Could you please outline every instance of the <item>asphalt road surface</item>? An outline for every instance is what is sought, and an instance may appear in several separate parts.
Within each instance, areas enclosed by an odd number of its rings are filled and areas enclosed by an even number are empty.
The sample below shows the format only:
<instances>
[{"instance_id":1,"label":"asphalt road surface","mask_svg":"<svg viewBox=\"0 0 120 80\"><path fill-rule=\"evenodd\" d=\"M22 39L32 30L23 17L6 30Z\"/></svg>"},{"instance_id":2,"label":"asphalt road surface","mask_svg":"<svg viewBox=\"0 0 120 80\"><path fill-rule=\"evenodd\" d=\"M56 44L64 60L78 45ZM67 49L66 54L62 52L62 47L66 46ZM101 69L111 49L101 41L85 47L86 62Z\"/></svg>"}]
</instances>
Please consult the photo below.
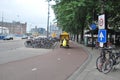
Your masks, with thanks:
<instances>
[{"instance_id":1,"label":"asphalt road surface","mask_svg":"<svg viewBox=\"0 0 120 80\"><path fill-rule=\"evenodd\" d=\"M5 51L12 50L23 47L24 45L24 41L26 40L0 40L0 51L1 53Z\"/></svg>"},{"instance_id":2,"label":"asphalt road surface","mask_svg":"<svg viewBox=\"0 0 120 80\"><path fill-rule=\"evenodd\" d=\"M55 49L52 49L47 52L46 53L46 54L39 55L32 57L32 56L28 58L21 59L15 60L2 64L0 64L0 80L66 80L87 60L88 56L88 55L84 49L83 49L74 43L72 42L70 42L70 48L60 48L58 44ZM25 50L28 48L23 48L21 49L16 49L16 51L26 52L27 53L32 52L34 54L36 51L41 53L43 53L38 50L31 49L33 50Z\"/></svg>"},{"instance_id":3,"label":"asphalt road surface","mask_svg":"<svg viewBox=\"0 0 120 80\"><path fill-rule=\"evenodd\" d=\"M39 49L35 48L26 48L24 45L25 40L5 40L7 41L0 40L0 64L8 63L9 62L23 59L35 56L45 54L45 53L51 51L48 49L43 49L37 48Z\"/></svg>"}]
</instances>

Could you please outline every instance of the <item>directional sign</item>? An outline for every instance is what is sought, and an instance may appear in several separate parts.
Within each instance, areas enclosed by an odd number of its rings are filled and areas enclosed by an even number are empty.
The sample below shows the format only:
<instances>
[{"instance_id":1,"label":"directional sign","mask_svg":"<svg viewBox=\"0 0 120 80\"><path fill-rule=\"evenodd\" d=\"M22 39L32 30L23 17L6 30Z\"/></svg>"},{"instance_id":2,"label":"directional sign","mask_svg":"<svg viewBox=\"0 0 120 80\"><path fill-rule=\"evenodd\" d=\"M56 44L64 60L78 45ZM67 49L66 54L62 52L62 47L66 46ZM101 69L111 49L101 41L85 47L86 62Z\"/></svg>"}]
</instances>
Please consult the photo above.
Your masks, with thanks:
<instances>
[{"instance_id":1,"label":"directional sign","mask_svg":"<svg viewBox=\"0 0 120 80\"><path fill-rule=\"evenodd\" d=\"M106 30L104 29L102 29L98 31L98 42L106 43Z\"/></svg>"}]
</instances>

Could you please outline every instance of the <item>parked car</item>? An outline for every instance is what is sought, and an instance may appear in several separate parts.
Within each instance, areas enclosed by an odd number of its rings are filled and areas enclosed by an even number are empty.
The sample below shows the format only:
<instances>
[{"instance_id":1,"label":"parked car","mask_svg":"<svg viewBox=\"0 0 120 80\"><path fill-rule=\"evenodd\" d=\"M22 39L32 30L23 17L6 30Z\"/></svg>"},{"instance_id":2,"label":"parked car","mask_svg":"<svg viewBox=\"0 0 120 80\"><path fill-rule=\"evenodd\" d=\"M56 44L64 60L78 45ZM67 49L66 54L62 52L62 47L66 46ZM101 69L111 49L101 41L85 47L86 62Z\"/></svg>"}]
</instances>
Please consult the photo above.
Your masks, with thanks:
<instances>
[{"instance_id":1,"label":"parked car","mask_svg":"<svg viewBox=\"0 0 120 80\"><path fill-rule=\"evenodd\" d=\"M23 37L22 35L22 39L28 39L28 36L24 35Z\"/></svg>"},{"instance_id":2,"label":"parked car","mask_svg":"<svg viewBox=\"0 0 120 80\"><path fill-rule=\"evenodd\" d=\"M6 36L2 39L5 40L13 40L13 36L8 36L10 35Z\"/></svg>"}]
</instances>

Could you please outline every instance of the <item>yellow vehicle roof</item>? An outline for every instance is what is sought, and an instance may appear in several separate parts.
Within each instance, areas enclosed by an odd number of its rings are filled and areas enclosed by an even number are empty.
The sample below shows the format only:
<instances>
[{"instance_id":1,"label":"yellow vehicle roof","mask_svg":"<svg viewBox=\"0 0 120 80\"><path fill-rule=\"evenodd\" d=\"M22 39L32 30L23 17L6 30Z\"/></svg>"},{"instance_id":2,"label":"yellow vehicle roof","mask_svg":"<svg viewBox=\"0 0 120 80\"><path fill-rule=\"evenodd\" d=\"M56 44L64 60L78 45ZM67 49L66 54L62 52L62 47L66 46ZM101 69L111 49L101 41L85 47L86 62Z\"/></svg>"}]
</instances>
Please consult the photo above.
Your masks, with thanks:
<instances>
[{"instance_id":1,"label":"yellow vehicle roof","mask_svg":"<svg viewBox=\"0 0 120 80\"><path fill-rule=\"evenodd\" d=\"M62 41L65 37L68 41L69 39L69 33L65 32L63 32L64 33L61 33L60 38Z\"/></svg>"},{"instance_id":2,"label":"yellow vehicle roof","mask_svg":"<svg viewBox=\"0 0 120 80\"><path fill-rule=\"evenodd\" d=\"M70 34L66 32L62 32L64 33L61 33L61 35L68 35Z\"/></svg>"}]
</instances>

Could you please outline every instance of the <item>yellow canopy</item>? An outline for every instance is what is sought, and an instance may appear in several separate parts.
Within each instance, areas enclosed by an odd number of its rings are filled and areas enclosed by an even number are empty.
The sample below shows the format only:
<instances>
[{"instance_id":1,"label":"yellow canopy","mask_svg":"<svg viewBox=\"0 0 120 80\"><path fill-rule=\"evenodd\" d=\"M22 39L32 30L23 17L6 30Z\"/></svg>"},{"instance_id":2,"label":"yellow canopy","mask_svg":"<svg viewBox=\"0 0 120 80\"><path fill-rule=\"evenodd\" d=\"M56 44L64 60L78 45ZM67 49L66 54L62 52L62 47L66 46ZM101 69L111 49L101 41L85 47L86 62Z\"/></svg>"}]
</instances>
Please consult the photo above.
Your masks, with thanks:
<instances>
[{"instance_id":1,"label":"yellow canopy","mask_svg":"<svg viewBox=\"0 0 120 80\"><path fill-rule=\"evenodd\" d=\"M65 39L69 40L69 33L65 32L64 32L60 34L60 39L62 39L67 38Z\"/></svg>"},{"instance_id":2,"label":"yellow canopy","mask_svg":"<svg viewBox=\"0 0 120 80\"><path fill-rule=\"evenodd\" d=\"M68 35L70 34L66 32L62 32L64 33L61 33L61 35Z\"/></svg>"}]
</instances>

